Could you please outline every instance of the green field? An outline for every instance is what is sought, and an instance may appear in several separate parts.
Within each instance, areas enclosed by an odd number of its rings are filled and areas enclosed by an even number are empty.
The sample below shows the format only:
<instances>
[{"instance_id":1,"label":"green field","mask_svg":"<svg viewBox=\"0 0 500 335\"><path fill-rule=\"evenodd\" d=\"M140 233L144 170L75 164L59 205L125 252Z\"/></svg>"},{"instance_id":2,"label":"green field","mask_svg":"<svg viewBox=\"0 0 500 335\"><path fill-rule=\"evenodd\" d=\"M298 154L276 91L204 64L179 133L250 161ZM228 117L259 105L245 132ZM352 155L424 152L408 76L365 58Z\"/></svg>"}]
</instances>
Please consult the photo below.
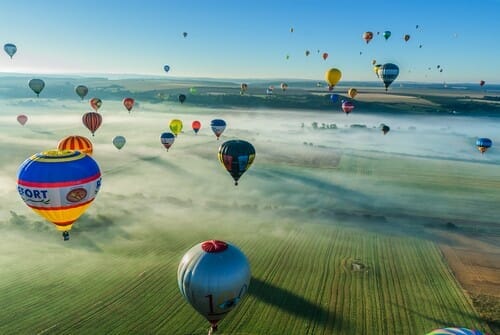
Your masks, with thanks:
<instances>
[{"instance_id":1,"label":"green field","mask_svg":"<svg viewBox=\"0 0 500 335\"><path fill-rule=\"evenodd\" d=\"M190 108L166 115L146 105L138 115L111 111L104 115L106 122L93 139L95 154L103 172L103 188L90 209L75 225L70 242L63 242L58 232L26 207L15 191L16 167L32 153L55 146L60 138L71 132L89 136L79 123L79 104L73 104L75 109L55 123L43 121L52 111L47 105L25 129L6 123L0 130L2 162L0 169L2 205L0 216L0 334L206 334L209 324L184 301L177 286L176 271L182 255L194 245L204 240L215 238L229 241L240 247L250 260L252 277L247 297L219 326L219 334L389 334L422 335L434 328L459 325L490 331L454 277L437 245L432 232L451 220L459 226L460 232L490 234L495 242L498 238L498 211L500 180L497 166L486 161L453 161L362 150L341 150L327 146L303 147L306 132L299 138L258 136L259 127L229 129L218 143L206 125L197 137L187 128L168 153L159 144L158 137L170 118L179 117L189 120L200 118L203 123L219 115L230 118L236 125L243 115L233 115L231 110L217 112ZM251 139L257 150L256 162L236 187L215 157L220 142L236 136ZM111 146L111 138L118 134L126 135L128 142L120 152ZM361 264L361 269L353 270L353 263ZM279 116L273 122L282 122Z\"/></svg>"}]
</instances>

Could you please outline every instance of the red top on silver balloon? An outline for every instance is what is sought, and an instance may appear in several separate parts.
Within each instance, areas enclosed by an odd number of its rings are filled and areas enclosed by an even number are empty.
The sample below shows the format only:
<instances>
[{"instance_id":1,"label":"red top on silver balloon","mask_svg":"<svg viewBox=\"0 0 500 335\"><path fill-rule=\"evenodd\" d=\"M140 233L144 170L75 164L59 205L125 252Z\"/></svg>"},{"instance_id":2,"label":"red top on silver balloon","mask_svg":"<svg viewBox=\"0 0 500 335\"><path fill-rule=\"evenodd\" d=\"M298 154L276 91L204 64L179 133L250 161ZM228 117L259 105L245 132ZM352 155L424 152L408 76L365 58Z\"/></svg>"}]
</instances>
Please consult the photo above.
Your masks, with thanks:
<instances>
[{"instance_id":1,"label":"red top on silver balloon","mask_svg":"<svg viewBox=\"0 0 500 335\"><path fill-rule=\"evenodd\" d=\"M201 245L201 247L205 252L210 253L215 253L224 251L228 248L228 244L225 242L218 240L210 240L203 242Z\"/></svg>"}]
</instances>

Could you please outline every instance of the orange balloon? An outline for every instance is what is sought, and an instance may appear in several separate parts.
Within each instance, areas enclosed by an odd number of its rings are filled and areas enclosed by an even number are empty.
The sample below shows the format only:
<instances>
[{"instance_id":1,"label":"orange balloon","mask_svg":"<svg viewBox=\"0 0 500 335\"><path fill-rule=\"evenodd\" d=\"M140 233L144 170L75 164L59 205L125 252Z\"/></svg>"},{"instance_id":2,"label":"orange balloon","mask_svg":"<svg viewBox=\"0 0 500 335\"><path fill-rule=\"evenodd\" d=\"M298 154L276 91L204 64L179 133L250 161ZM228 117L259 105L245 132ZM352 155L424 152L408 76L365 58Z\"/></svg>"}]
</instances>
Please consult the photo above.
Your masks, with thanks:
<instances>
[{"instance_id":1,"label":"orange balloon","mask_svg":"<svg viewBox=\"0 0 500 335\"><path fill-rule=\"evenodd\" d=\"M93 150L93 146L90 140L84 136L72 135L73 136L68 136L60 140L58 144L58 150L76 150L92 156Z\"/></svg>"}]
</instances>

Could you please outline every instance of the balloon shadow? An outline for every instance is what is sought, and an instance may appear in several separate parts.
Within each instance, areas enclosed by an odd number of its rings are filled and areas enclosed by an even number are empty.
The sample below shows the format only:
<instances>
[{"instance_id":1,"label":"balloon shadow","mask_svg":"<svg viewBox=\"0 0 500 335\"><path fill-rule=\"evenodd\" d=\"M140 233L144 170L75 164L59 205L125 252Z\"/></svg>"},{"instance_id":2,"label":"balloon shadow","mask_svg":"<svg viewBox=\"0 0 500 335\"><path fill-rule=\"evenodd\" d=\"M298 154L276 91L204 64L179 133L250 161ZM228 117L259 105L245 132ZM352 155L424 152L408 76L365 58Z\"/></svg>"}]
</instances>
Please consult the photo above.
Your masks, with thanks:
<instances>
[{"instance_id":1,"label":"balloon shadow","mask_svg":"<svg viewBox=\"0 0 500 335\"><path fill-rule=\"evenodd\" d=\"M252 276L248 292L248 294L268 304L276 306L285 312L292 315L309 321L318 324L326 330L332 331L336 323L341 323L343 328L349 327L346 321L342 316L311 302L300 296L292 292Z\"/></svg>"}]
</instances>

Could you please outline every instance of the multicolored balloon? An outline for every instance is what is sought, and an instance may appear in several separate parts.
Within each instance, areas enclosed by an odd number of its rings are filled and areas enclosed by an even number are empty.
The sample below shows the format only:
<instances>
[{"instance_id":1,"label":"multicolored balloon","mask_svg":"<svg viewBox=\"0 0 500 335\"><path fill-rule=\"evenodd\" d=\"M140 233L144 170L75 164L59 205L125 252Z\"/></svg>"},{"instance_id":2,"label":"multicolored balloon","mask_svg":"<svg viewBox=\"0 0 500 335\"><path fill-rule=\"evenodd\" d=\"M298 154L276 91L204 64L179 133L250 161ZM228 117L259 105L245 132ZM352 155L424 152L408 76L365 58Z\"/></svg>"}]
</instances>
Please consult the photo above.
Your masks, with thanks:
<instances>
[{"instance_id":1,"label":"multicolored balloon","mask_svg":"<svg viewBox=\"0 0 500 335\"><path fill-rule=\"evenodd\" d=\"M347 114L349 114L355 107L353 103L349 101L344 101L342 104L342 110Z\"/></svg>"},{"instance_id":2,"label":"multicolored balloon","mask_svg":"<svg viewBox=\"0 0 500 335\"><path fill-rule=\"evenodd\" d=\"M84 98L88 93L88 87L84 85L78 85L75 89L76 94L83 100Z\"/></svg>"},{"instance_id":3,"label":"multicolored balloon","mask_svg":"<svg viewBox=\"0 0 500 335\"><path fill-rule=\"evenodd\" d=\"M6 43L4 46L4 51L10 56L11 60L12 58L17 51L17 46L11 43Z\"/></svg>"},{"instance_id":4,"label":"multicolored balloon","mask_svg":"<svg viewBox=\"0 0 500 335\"><path fill-rule=\"evenodd\" d=\"M479 151L483 154L492 146L492 140L488 138L478 138L476 141L476 145Z\"/></svg>"},{"instance_id":5,"label":"multicolored balloon","mask_svg":"<svg viewBox=\"0 0 500 335\"><path fill-rule=\"evenodd\" d=\"M238 180L248 169L252 164L255 158L255 149L251 143L243 140L230 140L225 142L219 147L218 156L219 160L235 181L235 185L238 185Z\"/></svg>"},{"instance_id":6,"label":"multicolored balloon","mask_svg":"<svg viewBox=\"0 0 500 335\"><path fill-rule=\"evenodd\" d=\"M126 97L128 98L124 98L122 102L124 106L128 111L130 113L134 105L135 101L133 98L132 98Z\"/></svg>"},{"instance_id":7,"label":"multicolored balloon","mask_svg":"<svg viewBox=\"0 0 500 335\"><path fill-rule=\"evenodd\" d=\"M160 140L162 144L167 150L168 153L168 150L173 144L175 140L175 135L169 132L165 132L161 134L160 139Z\"/></svg>"},{"instance_id":8,"label":"multicolored balloon","mask_svg":"<svg viewBox=\"0 0 500 335\"><path fill-rule=\"evenodd\" d=\"M457 328L451 327L453 328L444 328L436 329L425 335L483 335L483 333L483 332L477 330L473 330L465 328Z\"/></svg>"},{"instance_id":9,"label":"multicolored balloon","mask_svg":"<svg viewBox=\"0 0 500 335\"><path fill-rule=\"evenodd\" d=\"M384 31L383 36L385 39L386 40L388 40L391 35L391 32L389 31Z\"/></svg>"},{"instance_id":10,"label":"multicolored balloon","mask_svg":"<svg viewBox=\"0 0 500 335\"><path fill-rule=\"evenodd\" d=\"M364 32L362 37L364 37L362 38L366 41L367 45L373 38L373 32L369 31L365 32Z\"/></svg>"},{"instance_id":11,"label":"multicolored balloon","mask_svg":"<svg viewBox=\"0 0 500 335\"><path fill-rule=\"evenodd\" d=\"M249 262L243 252L233 244L217 240L210 240L198 244L193 247L183 256L178 268L177 275L178 285L181 293L188 303L211 324L210 334L217 331L219 322L232 310L239 304L247 292L250 282L251 274Z\"/></svg>"},{"instance_id":12,"label":"multicolored balloon","mask_svg":"<svg viewBox=\"0 0 500 335\"><path fill-rule=\"evenodd\" d=\"M382 80L384 84L386 92L388 88L391 84L397 77L399 73L399 68L397 65L390 63L386 63L377 69L377 74Z\"/></svg>"},{"instance_id":13,"label":"multicolored balloon","mask_svg":"<svg viewBox=\"0 0 500 335\"><path fill-rule=\"evenodd\" d=\"M325 72L325 80L327 83L330 91L333 90L334 86L339 82L342 76L342 74L340 70L336 68L331 68Z\"/></svg>"},{"instance_id":14,"label":"multicolored balloon","mask_svg":"<svg viewBox=\"0 0 500 335\"><path fill-rule=\"evenodd\" d=\"M87 209L94 200L101 186L101 173L99 167L92 157L78 151L54 149L35 154L21 163L18 172L17 190L24 202L38 214L54 224L58 230L63 232L64 241L69 239L69 231L74 223Z\"/></svg>"},{"instance_id":15,"label":"multicolored balloon","mask_svg":"<svg viewBox=\"0 0 500 335\"><path fill-rule=\"evenodd\" d=\"M177 119L172 119L169 124L169 127L173 134L176 136L181 132L183 128L183 124L181 120Z\"/></svg>"},{"instance_id":16,"label":"multicolored balloon","mask_svg":"<svg viewBox=\"0 0 500 335\"><path fill-rule=\"evenodd\" d=\"M196 120L192 122L192 128L195 133L196 134L197 134L201 127L201 122Z\"/></svg>"},{"instance_id":17,"label":"multicolored balloon","mask_svg":"<svg viewBox=\"0 0 500 335\"><path fill-rule=\"evenodd\" d=\"M240 94L243 95L248 89L248 84L246 83L241 83L240 88Z\"/></svg>"},{"instance_id":18,"label":"multicolored balloon","mask_svg":"<svg viewBox=\"0 0 500 335\"><path fill-rule=\"evenodd\" d=\"M112 142L115 147L120 150L121 150L126 143L126 140L124 136L119 135L114 137Z\"/></svg>"},{"instance_id":19,"label":"multicolored balloon","mask_svg":"<svg viewBox=\"0 0 500 335\"><path fill-rule=\"evenodd\" d=\"M288 88L288 84L284 82L280 84L281 89L283 90L281 91L286 91Z\"/></svg>"},{"instance_id":20,"label":"multicolored balloon","mask_svg":"<svg viewBox=\"0 0 500 335\"><path fill-rule=\"evenodd\" d=\"M28 119L27 115L21 114L17 116L17 121L23 126L24 126Z\"/></svg>"},{"instance_id":21,"label":"multicolored balloon","mask_svg":"<svg viewBox=\"0 0 500 335\"><path fill-rule=\"evenodd\" d=\"M354 99L354 98L357 94L358 93L357 89L353 88L351 88L348 90L348 94L350 98Z\"/></svg>"},{"instance_id":22,"label":"multicolored balloon","mask_svg":"<svg viewBox=\"0 0 500 335\"><path fill-rule=\"evenodd\" d=\"M82 121L85 127L91 131L92 135L93 137L95 132L101 125L102 123L102 117L99 113L95 112L89 112L85 114L84 114L82 118Z\"/></svg>"},{"instance_id":23,"label":"multicolored balloon","mask_svg":"<svg viewBox=\"0 0 500 335\"><path fill-rule=\"evenodd\" d=\"M44 88L45 87L45 83L43 80L39 79L31 79L28 84L31 89L36 93L37 97L39 97L39 95Z\"/></svg>"},{"instance_id":24,"label":"multicolored balloon","mask_svg":"<svg viewBox=\"0 0 500 335\"><path fill-rule=\"evenodd\" d=\"M95 98L90 99L89 102L92 109L96 112L101 108L102 104L102 100L99 98L93 97Z\"/></svg>"},{"instance_id":25,"label":"multicolored balloon","mask_svg":"<svg viewBox=\"0 0 500 335\"><path fill-rule=\"evenodd\" d=\"M72 135L64 138L59 141L58 146L58 150L68 150L79 151L84 153L88 155L92 155L93 151L93 146L91 141L87 138L83 136L76 135Z\"/></svg>"},{"instance_id":26,"label":"multicolored balloon","mask_svg":"<svg viewBox=\"0 0 500 335\"><path fill-rule=\"evenodd\" d=\"M218 141L219 139L219 138L224 131L226 127L226 123L224 120L220 119L215 119L211 121L211 128L217 138Z\"/></svg>"}]
</instances>

